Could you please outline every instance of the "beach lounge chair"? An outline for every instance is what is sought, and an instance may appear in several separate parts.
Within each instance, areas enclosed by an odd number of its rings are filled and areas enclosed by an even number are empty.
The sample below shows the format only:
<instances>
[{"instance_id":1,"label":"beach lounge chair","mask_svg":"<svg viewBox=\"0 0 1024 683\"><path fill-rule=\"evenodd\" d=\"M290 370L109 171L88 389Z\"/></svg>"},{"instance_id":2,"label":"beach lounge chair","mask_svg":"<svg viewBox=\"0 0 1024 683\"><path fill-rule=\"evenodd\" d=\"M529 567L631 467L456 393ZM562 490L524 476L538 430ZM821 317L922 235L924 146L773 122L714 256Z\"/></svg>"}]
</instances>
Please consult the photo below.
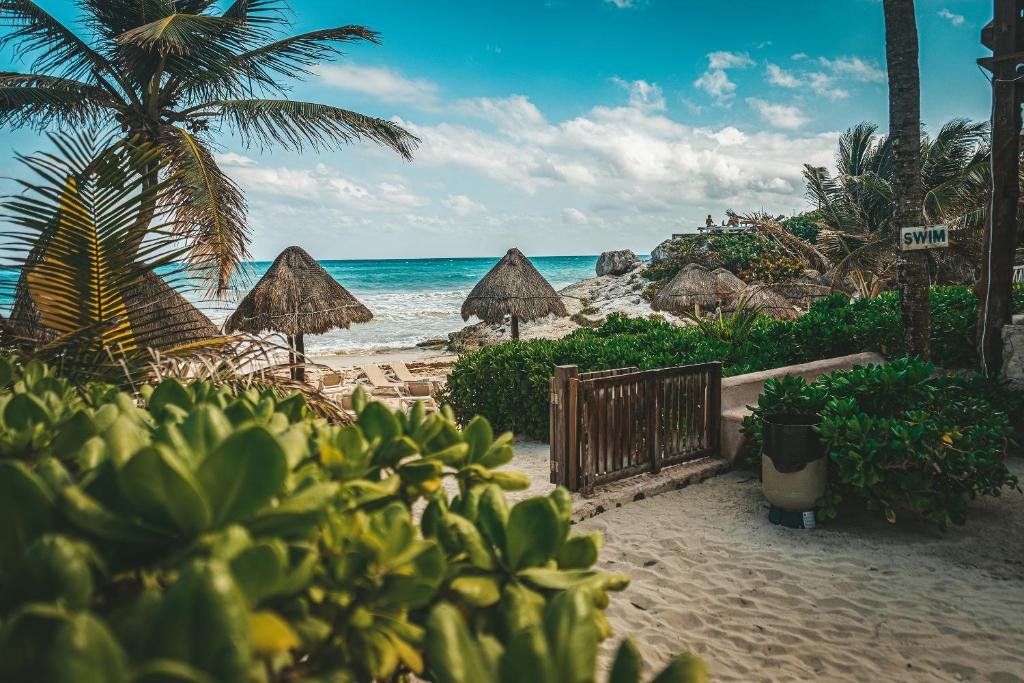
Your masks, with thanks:
<instances>
[{"instance_id":1,"label":"beach lounge chair","mask_svg":"<svg viewBox=\"0 0 1024 683\"><path fill-rule=\"evenodd\" d=\"M361 370L366 376L373 388L373 393L381 395L388 395L399 396L402 384L393 382L386 377L383 370L379 365L373 364L362 366Z\"/></svg>"},{"instance_id":2,"label":"beach lounge chair","mask_svg":"<svg viewBox=\"0 0 1024 683\"><path fill-rule=\"evenodd\" d=\"M321 376L318 383L318 390L326 394L335 393L344 389L344 378L339 374L332 371Z\"/></svg>"},{"instance_id":3,"label":"beach lounge chair","mask_svg":"<svg viewBox=\"0 0 1024 683\"><path fill-rule=\"evenodd\" d=\"M432 380L415 377L411 372L403 361L392 361L390 366L397 379L405 384L409 389L408 393L412 396L420 396L431 395L437 392L440 388L440 383ZM426 387L426 393L421 393L424 391L423 387Z\"/></svg>"}]
</instances>

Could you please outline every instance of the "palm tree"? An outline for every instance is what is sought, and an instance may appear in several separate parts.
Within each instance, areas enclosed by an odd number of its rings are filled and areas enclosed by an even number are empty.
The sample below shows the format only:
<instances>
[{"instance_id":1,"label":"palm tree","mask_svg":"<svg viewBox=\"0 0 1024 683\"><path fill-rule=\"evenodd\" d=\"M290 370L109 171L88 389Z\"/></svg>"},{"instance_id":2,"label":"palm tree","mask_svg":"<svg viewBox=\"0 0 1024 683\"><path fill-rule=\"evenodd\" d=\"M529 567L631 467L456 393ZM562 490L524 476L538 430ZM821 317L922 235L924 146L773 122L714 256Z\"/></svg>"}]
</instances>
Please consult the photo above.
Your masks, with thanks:
<instances>
[{"instance_id":1,"label":"palm tree","mask_svg":"<svg viewBox=\"0 0 1024 683\"><path fill-rule=\"evenodd\" d=\"M822 167L804 166L808 200L819 208L817 247L830 261L836 281L852 282L861 296L872 297L889 284L898 257L893 178L894 162L892 138L879 135L875 124L861 123L846 131L840 138L834 173ZM990 198L988 124L955 119L945 124L934 138L924 134L920 146L920 174L923 191L924 222L948 224L954 237L949 250L927 252L935 280L968 282L974 278Z\"/></svg>"},{"instance_id":2,"label":"palm tree","mask_svg":"<svg viewBox=\"0 0 1024 683\"><path fill-rule=\"evenodd\" d=\"M896 206L894 219L899 228L923 225L923 191L920 160L921 126L920 119L920 83L917 27L913 0L883 0L886 34L886 48L889 90L889 137L892 146L893 170L892 188ZM925 360L929 360L931 316L928 294L929 280L927 254L922 251L900 252L897 261L897 277L907 350Z\"/></svg>"},{"instance_id":3,"label":"palm tree","mask_svg":"<svg viewBox=\"0 0 1024 683\"><path fill-rule=\"evenodd\" d=\"M236 0L221 13L216 10L217 0L77 0L90 38L85 40L30 0L0 0L0 22L10 30L0 38L0 47L13 46L18 57L28 62L31 73L0 72L0 126L47 128L117 127L126 138L157 146L161 153L150 163L144 182L154 186L162 173L173 181L165 199L175 208L174 230L185 246L184 258L193 271L205 274L212 293L223 293L234 273L249 256L245 201L237 185L218 167L213 154L213 131L226 130L257 146L274 145L293 150L330 148L366 139L384 146L409 159L418 139L394 123L333 106L286 99L286 87L278 79L310 76L313 65L339 55L339 46L360 41L378 43L378 33L354 24L285 37L290 11L286 0ZM145 227L158 209L151 204L138 218ZM141 229L130 248L137 251L146 232Z\"/></svg>"}]
</instances>

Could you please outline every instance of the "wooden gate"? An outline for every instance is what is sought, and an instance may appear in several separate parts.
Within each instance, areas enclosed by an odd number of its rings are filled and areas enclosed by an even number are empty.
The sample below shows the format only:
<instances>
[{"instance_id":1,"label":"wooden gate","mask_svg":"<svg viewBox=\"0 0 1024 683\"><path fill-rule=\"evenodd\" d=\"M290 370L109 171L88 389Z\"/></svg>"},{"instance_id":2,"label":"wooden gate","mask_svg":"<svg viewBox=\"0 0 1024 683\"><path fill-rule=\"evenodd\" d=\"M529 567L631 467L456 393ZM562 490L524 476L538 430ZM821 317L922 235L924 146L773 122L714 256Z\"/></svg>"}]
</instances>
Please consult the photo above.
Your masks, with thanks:
<instances>
[{"instance_id":1,"label":"wooden gate","mask_svg":"<svg viewBox=\"0 0 1024 683\"><path fill-rule=\"evenodd\" d=\"M580 374L577 366L557 366L550 385L551 481L574 491L591 492L595 486L647 472L656 473L665 467L719 453L721 390L721 363L703 364L646 371L628 368Z\"/></svg>"}]
</instances>

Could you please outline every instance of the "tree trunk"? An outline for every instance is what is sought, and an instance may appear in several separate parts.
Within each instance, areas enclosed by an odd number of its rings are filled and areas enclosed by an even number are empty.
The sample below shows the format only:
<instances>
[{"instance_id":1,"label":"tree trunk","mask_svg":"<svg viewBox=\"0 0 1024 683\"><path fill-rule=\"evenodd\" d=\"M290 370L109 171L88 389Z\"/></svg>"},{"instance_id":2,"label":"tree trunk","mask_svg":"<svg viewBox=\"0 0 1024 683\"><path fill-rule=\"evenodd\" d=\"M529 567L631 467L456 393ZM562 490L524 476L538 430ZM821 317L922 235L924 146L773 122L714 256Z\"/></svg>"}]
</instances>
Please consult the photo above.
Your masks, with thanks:
<instances>
[{"instance_id":1,"label":"tree trunk","mask_svg":"<svg viewBox=\"0 0 1024 683\"><path fill-rule=\"evenodd\" d=\"M300 364L294 369L293 378L301 382L305 381L305 364L304 341L303 334L299 333L295 338L296 362Z\"/></svg>"},{"instance_id":2,"label":"tree trunk","mask_svg":"<svg viewBox=\"0 0 1024 683\"><path fill-rule=\"evenodd\" d=\"M511 335L513 340L519 340L519 321L517 315L513 314L511 317Z\"/></svg>"},{"instance_id":3,"label":"tree trunk","mask_svg":"<svg viewBox=\"0 0 1024 683\"><path fill-rule=\"evenodd\" d=\"M993 71L993 111L991 132L992 178L992 201L987 223L981 267L981 277L975 288L980 301L977 325L977 345L981 371L987 376L1000 373L1003 360L1002 329L1012 318L1012 277L1014 252L1018 239L1017 211L1020 192L1019 181L1019 139L1022 126L1018 86L1015 80L1019 58L1010 58L1017 50L1019 17L1018 0L993 0L994 20L983 34L983 42L993 50L993 60L978 60Z\"/></svg>"},{"instance_id":4,"label":"tree trunk","mask_svg":"<svg viewBox=\"0 0 1024 683\"><path fill-rule=\"evenodd\" d=\"M918 57L918 37L913 0L883 0L886 34L886 49L889 91L889 137L892 143L894 168L892 187L896 205L894 219L897 235L900 228L923 225L924 221L922 209L923 195L920 161L920 81ZM931 315L928 297L929 279L927 254L923 251L901 252L897 262L897 276L907 352L926 360L930 359L930 340Z\"/></svg>"}]
</instances>

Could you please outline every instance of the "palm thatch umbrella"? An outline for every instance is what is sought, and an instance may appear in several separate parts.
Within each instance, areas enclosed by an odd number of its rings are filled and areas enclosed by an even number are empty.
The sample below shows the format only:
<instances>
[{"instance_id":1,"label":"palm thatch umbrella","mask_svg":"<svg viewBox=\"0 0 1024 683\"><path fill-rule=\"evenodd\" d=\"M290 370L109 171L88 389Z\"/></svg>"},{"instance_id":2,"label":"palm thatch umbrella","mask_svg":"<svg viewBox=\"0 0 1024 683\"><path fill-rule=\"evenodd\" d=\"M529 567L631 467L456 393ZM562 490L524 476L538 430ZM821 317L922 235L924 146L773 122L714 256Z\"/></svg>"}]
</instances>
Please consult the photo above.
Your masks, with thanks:
<instances>
[{"instance_id":1,"label":"palm thatch umbrella","mask_svg":"<svg viewBox=\"0 0 1024 683\"><path fill-rule=\"evenodd\" d=\"M136 342L140 346L163 350L220 337L220 333L211 320L155 272L147 271L139 283L129 287L125 293L125 305ZM31 339L45 342L53 340L58 335L43 325L38 311L23 277L17 283L14 305L6 327L14 339Z\"/></svg>"},{"instance_id":2,"label":"palm thatch umbrella","mask_svg":"<svg viewBox=\"0 0 1024 683\"><path fill-rule=\"evenodd\" d=\"M724 305L722 309L728 312L736 310L740 301L746 301L745 305L759 313L765 314L780 320L796 320L799 316L799 312L787 299L766 285L752 285L745 288Z\"/></svg>"},{"instance_id":3,"label":"palm thatch umbrella","mask_svg":"<svg viewBox=\"0 0 1024 683\"><path fill-rule=\"evenodd\" d=\"M290 246L282 252L225 323L225 332L239 331L256 334L266 331L278 332L287 336L290 352L290 360L293 365L304 360L304 334L322 334L334 328L348 329L352 323L363 323L372 320L372 313L319 265L307 252L296 246ZM304 368L300 366L292 369L293 379L304 381Z\"/></svg>"},{"instance_id":4,"label":"palm thatch umbrella","mask_svg":"<svg viewBox=\"0 0 1024 683\"><path fill-rule=\"evenodd\" d=\"M718 268L711 272L715 279L716 283L716 294L721 301L732 297L744 289L747 285L742 279L724 268Z\"/></svg>"},{"instance_id":5,"label":"palm thatch umbrella","mask_svg":"<svg viewBox=\"0 0 1024 683\"><path fill-rule=\"evenodd\" d=\"M566 317L568 313L558 294L519 249L513 247L475 286L463 304L461 314L464 321L475 315L488 324L501 323L506 315L511 316L511 333L513 339L519 339L519 321L529 321L553 314L560 317Z\"/></svg>"},{"instance_id":6,"label":"palm thatch umbrella","mask_svg":"<svg viewBox=\"0 0 1024 683\"><path fill-rule=\"evenodd\" d=\"M654 310L676 313L693 310L698 310L702 307L713 309L719 302L718 290L719 282L715 275L699 264L692 263L687 265L669 281L654 298L651 303Z\"/></svg>"}]
</instances>

